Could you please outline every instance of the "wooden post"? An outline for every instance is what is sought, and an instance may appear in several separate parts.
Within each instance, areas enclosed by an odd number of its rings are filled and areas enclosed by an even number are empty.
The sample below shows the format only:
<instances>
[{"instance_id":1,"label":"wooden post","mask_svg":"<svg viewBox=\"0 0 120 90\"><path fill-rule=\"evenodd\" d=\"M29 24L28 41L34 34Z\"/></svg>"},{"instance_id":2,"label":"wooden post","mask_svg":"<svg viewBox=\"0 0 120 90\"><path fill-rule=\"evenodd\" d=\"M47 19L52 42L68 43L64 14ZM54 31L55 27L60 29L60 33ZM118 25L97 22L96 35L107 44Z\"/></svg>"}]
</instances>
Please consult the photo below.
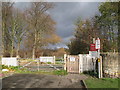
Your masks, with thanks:
<instances>
[{"instance_id":1,"label":"wooden post","mask_svg":"<svg viewBox=\"0 0 120 90\"><path fill-rule=\"evenodd\" d=\"M83 73L83 58L81 54L79 54L79 73Z\"/></svg>"},{"instance_id":2,"label":"wooden post","mask_svg":"<svg viewBox=\"0 0 120 90\"><path fill-rule=\"evenodd\" d=\"M40 60L39 58L37 62L38 64L38 70L39 72Z\"/></svg>"},{"instance_id":3,"label":"wooden post","mask_svg":"<svg viewBox=\"0 0 120 90\"><path fill-rule=\"evenodd\" d=\"M70 55L67 55L66 59L67 57L66 62L66 68L67 72L70 72Z\"/></svg>"},{"instance_id":4,"label":"wooden post","mask_svg":"<svg viewBox=\"0 0 120 90\"><path fill-rule=\"evenodd\" d=\"M95 48L98 49L98 53L97 51L98 57L98 78L102 77L99 75L101 75L100 72L101 71L100 68L101 70L100 65L100 39L98 37L95 44Z\"/></svg>"},{"instance_id":5,"label":"wooden post","mask_svg":"<svg viewBox=\"0 0 120 90\"><path fill-rule=\"evenodd\" d=\"M79 74L81 70L80 67L80 53L78 56L79 58L79 62L78 60L79 64L78 63L79 66Z\"/></svg>"},{"instance_id":6,"label":"wooden post","mask_svg":"<svg viewBox=\"0 0 120 90\"><path fill-rule=\"evenodd\" d=\"M96 64L96 60L93 59L93 66L94 74L96 72L95 68ZM93 39L93 44L97 43L96 42L96 39L94 37Z\"/></svg>"},{"instance_id":7,"label":"wooden post","mask_svg":"<svg viewBox=\"0 0 120 90\"><path fill-rule=\"evenodd\" d=\"M93 39L93 43L94 45L96 41L94 37Z\"/></svg>"},{"instance_id":8,"label":"wooden post","mask_svg":"<svg viewBox=\"0 0 120 90\"><path fill-rule=\"evenodd\" d=\"M101 78L103 78L103 74L102 67L102 56L100 56L100 66L101 70L100 68L101 72L100 70L101 74L101 76L100 74Z\"/></svg>"},{"instance_id":9,"label":"wooden post","mask_svg":"<svg viewBox=\"0 0 120 90\"><path fill-rule=\"evenodd\" d=\"M101 73L100 75L101 71L100 68L101 70L100 65L100 50L98 48L98 73L99 75L98 76L100 79L101 75L100 77Z\"/></svg>"},{"instance_id":10,"label":"wooden post","mask_svg":"<svg viewBox=\"0 0 120 90\"><path fill-rule=\"evenodd\" d=\"M55 63L55 56L53 56L54 60L54 65Z\"/></svg>"},{"instance_id":11,"label":"wooden post","mask_svg":"<svg viewBox=\"0 0 120 90\"><path fill-rule=\"evenodd\" d=\"M38 61L38 72L39 70L40 63L38 59Z\"/></svg>"},{"instance_id":12,"label":"wooden post","mask_svg":"<svg viewBox=\"0 0 120 90\"><path fill-rule=\"evenodd\" d=\"M66 62L67 54L64 54L64 70L66 70Z\"/></svg>"}]
</instances>

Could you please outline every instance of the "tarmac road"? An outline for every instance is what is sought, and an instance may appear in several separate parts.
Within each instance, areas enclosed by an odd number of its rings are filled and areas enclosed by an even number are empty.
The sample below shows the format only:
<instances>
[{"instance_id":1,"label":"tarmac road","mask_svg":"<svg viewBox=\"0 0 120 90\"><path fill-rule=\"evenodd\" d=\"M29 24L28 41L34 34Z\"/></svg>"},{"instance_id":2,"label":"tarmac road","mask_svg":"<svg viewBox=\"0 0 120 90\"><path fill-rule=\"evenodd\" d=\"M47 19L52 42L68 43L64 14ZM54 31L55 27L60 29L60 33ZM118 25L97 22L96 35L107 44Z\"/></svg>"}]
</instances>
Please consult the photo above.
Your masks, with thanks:
<instances>
[{"instance_id":1,"label":"tarmac road","mask_svg":"<svg viewBox=\"0 0 120 90\"><path fill-rule=\"evenodd\" d=\"M84 75L74 74L69 74L65 76L50 75L36 74L14 74L14 75L4 78L3 78L2 82L2 86L3 90L5 88L84 88L80 82L80 80L82 80L88 78Z\"/></svg>"}]
</instances>

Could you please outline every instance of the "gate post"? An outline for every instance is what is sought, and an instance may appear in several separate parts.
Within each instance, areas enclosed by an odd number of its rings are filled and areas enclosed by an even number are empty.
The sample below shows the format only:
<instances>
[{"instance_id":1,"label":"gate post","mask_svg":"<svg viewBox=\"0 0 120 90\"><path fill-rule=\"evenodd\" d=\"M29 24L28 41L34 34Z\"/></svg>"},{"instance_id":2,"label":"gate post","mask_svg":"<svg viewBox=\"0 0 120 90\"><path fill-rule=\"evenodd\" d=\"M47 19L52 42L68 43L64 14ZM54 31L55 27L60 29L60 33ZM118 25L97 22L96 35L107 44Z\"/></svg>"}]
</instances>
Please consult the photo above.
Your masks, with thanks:
<instances>
[{"instance_id":1,"label":"gate post","mask_svg":"<svg viewBox=\"0 0 120 90\"><path fill-rule=\"evenodd\" d=\"M64 54L64 70L66 70L66 64L67 54Z\"/></svg>"},{"instance_id":2,"label":"gate post","mask_svg":"<svg viewBox=\"0 0 120 90\"><path fill-rule=\"evenodd\" d=\"M80 58L80 54L78 55L79 57L79 73L81 72L80 63L81 63L80 60L81 62Z\"/></svg>"},{"instance_id":3,"label":"gate post","mask_svg":"<svg viewBox=\"0 0 120 90\"><path fill-rule=\"evenodd\" d=\"M82 54L79 54L79 72L81 72L82 74L83 70L83 62L82 59L83 61Z\"/></svg>"},{"instance_id":4,"label":"gate post","mask_svg":"<svg viewBox=\"0 0 120 90\"><path fill-rule=\"evenodd\" d=\"M102 73L103 75L102 70L102 56L100 56L100 71L101 75L100 75L102 79L103 77Z\"/></svg>"},{"instance_id":5,"label":"gate post","mask_svg":"<svg viewBox=\"0 0 120 90\"><path fill-rule=\"evenodd\" d=\"M55 64L55 56L53 56L53 61L54 59L53 63Z\"/></svg>"}]
</instances>

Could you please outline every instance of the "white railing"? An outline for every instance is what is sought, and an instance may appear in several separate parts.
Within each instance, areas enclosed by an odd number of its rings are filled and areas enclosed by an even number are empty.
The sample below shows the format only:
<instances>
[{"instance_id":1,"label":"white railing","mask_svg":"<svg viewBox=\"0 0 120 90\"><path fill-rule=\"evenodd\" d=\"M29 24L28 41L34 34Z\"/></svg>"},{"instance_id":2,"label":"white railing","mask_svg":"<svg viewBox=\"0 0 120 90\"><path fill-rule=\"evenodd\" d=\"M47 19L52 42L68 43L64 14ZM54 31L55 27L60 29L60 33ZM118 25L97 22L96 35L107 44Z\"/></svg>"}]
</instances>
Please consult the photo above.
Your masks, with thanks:
<instances>
[{"instance_id":1,"label":"white railing","mask_svg":"<svg viewBox=\"0 0 120 90\"><path fill-rule=\"evenodd\" d=\"M40 62L44 62L45 63L50 62L55 64L55 56L41 56L40 58Z\"/></svg>"},{"instance_id":2,"label":"white railing","mask_svg":"<svg viewBox=\"0 0 120 90\"><path fill-rule=\"evenodd\" d=\"M19 66L19 65L18 61L16 57L3 57L2 60L2 65L13 66Z\"/></svg>"}]
</instances>

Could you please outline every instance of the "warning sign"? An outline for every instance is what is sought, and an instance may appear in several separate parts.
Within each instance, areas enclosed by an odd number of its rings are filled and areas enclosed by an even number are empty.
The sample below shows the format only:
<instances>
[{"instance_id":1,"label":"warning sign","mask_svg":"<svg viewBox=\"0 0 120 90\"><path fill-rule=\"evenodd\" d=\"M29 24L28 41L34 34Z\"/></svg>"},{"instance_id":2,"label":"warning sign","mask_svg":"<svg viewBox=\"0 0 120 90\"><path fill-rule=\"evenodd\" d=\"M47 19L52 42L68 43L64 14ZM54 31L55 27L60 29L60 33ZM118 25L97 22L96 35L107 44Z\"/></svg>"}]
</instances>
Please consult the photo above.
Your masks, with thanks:
<instances>
[{"instance_id":1,"label":"warning sign","mask_svg":"<svg viewBox=\"0 0 120 90\"><path fill-rule=\"evenodd\" d=\"M75 61L75 57L70 57L70 61Z\"/></svg>"},{"instance_id":2,"label":"warning sign","mask_svg":"<svg viewBox=\"0 0 120 90\"><path fill-rule=\"evenodd\" d=\"M96 47L95 49L95 44L90 44L90 51L97 51Z\"/></svg>"},{"instance_id":3,"label":"warning sign","mask_svg":"<svg viewBox=\"0 0 120 90\"><path fill-rule=\"evenodd\" d=\"M98 58L98 62L100 62L100 58Z\"/></svg>"}]
</instances>

